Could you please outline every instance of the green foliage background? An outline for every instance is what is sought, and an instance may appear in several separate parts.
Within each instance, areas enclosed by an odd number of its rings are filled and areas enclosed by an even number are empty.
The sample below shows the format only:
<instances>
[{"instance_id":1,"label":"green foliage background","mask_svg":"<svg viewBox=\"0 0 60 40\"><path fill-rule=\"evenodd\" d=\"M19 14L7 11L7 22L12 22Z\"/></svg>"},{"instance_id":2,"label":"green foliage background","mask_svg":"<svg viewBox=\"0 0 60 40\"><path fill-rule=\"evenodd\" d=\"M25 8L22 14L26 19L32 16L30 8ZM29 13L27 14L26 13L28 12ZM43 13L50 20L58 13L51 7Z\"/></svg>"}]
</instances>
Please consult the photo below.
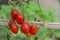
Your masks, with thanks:
<instances>
[{"instance_id":1,"label":"green foliage background","mask_svg":"<svg viewBox=\"0 0 60 40\"><path fill-rule=\"evenodd\" d=\"M14 10L15 8L19 10L19 12L24 14L26 18L25 17L25 21L36 22L36 18L40 17L39 18L40 22L58 22L58 19L56 13L56 9L53 7L51 7L47 10L45 6L41 5L40 4L40 9L38 5L39 4L37 4L33 2L29 2L28 4L24 2L23 5L24 6L18 7L19 6L6 5L1 5L0 14L0 19L4 21L8 21L12 18L11 17L10 13L13 7ZM22 40L36 40L35 37L35 36L31 36L31 38L29 39L20 31L20 25L19 27L19 31L17 35L16 33L16 35L11 32L9 27L7 26L9 25L4 26L0 25L0 34L2 35L0 39L1 40L8 40L8 36L9 34L9 39L12 40L20 40L18 39ZM59 29L49 28L44 28L42 27L38 29L38 31L37 35L36 35L38 39L39 40L44 40L42 39L47 40L52 40L57 38L53 38L53 36L60 38L60 33ZM51 35L52 37L49 36ZM47 35L47 36L46 37L46 35Z\"/></svg>"}]
</instances>

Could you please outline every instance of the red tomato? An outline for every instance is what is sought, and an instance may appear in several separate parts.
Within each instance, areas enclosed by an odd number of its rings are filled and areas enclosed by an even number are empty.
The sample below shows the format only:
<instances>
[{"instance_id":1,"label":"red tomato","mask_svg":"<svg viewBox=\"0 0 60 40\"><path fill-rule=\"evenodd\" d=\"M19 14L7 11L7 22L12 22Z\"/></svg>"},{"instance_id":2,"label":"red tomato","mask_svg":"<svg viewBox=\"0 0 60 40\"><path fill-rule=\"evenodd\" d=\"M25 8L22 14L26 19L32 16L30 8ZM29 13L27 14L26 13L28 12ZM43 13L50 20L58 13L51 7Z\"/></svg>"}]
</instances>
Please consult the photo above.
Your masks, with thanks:
<instances>
[{"instance_id":1,"label":"red tomato","mask_svg":"<svg viewBox=\"0 0 60 40\"><path fill-rule=\"evenodd\" d=\"M14 25L12 25L11 30L14 34L17 34L18 32L18 26Z\"/></svg>"},{"instance_id":2,"label":"red tomato","mask_svg":"<svg viewBox=\"0 0 60 40\"><path fill-rule=\"evenodd\" d=\"M18 30L18 27L13 20L10 20L8 24L11 30L14 34L17 34Z\"/></svg>"},{"instance_id":3,"label":"red tomato","mask_svg":"<svg viewBox=\"0 0 60 40\"><path fill-rule=\"evenodd\" d=\"M8 23L8 26L11 28L13 21L14 20L10 20Z\"/></svg>"},{"instance_id":4,"label":"red tomato","mask_svg":"<svg viewBox=\"0 0 60 40\"><path fill-rule=\"evenodd\" d=\"M16 20L18 24L22 24L24 21L24 16L25 15L21 14L17 16L16 19Z\"/></svg>"},{"instance_id":5,"label":"red tomato","mask_svg":"<svg viewBox=\"0 0 60 40\"><path fill-rule=\"evenodd\" d=\"M12 9L11 15L13 19L17 19L16 18L19 14L19 13L15 8L13 11Z\"/></svg>"},{"instance_id":6,"label":"red tomato","mask_svg":"<svg viewBox=\"0 0 60 40\"><path fill-rule=\"evenodd\" d=\"M24 22L21 26L22 26L21 29L24 34L28 34L30 30L30 26L28 22Z\"/></svg>"},{"instance_id":7,"label":"red tomato","mask_svg":"<svg viewBox=\"0 0 60 40\"><path fill-rule=\"evenodd\" d=\"M31 26L30 28L30 32L32 35L36 35L37 31L37 26L33 25L35 26Z\"/></svg>"}]
</instances>

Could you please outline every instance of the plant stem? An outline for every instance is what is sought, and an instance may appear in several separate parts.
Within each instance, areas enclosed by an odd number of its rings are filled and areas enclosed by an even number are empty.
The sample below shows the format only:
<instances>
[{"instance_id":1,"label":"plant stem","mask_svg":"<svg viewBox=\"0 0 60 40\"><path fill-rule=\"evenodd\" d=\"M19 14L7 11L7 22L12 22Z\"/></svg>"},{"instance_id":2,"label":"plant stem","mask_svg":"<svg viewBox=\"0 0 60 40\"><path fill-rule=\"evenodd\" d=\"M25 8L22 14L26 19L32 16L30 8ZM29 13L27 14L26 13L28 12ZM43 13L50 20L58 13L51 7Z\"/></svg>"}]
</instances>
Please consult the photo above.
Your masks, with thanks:
<instances>
[{"instance_id":1,"label":"plant stem","mask_svg":"<svg viewBox=\"0 0 60 40\"><path fill-rule=\"evenodd\" d=\"M38 5L41 12L42 13L40 5L39 0L37 0Z\"/></svg>"}]
</instances>

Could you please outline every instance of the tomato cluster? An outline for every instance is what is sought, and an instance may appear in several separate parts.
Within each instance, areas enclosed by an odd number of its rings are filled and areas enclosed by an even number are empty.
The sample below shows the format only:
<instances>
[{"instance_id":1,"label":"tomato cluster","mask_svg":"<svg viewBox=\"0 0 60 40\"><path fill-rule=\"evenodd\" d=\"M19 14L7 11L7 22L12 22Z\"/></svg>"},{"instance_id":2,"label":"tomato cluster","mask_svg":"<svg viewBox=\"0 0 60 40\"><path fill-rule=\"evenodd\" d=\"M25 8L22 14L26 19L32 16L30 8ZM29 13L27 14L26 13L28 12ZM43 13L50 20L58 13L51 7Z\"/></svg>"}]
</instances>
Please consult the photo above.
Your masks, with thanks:
<instances>
[{"instance_id":1,"label":"tomato cluster","mask_svg":"<svg viewBox=\"0 0 60 40\"><path fill-rule=\"evenodd\" d=\"M37 26L33 25L31 25L27 22L24 22L25 16L24 15L19 13L17 9L15 9L11 11L11 15L12 19L8 22L9 27L14 34L17 34L18 32L18 27L16 23L17 22L20 26L21 24L21 31L28 37L30 37L30 34L35 35L36 35L38 27L37 29Z\"/></svg>"}]
</instances>

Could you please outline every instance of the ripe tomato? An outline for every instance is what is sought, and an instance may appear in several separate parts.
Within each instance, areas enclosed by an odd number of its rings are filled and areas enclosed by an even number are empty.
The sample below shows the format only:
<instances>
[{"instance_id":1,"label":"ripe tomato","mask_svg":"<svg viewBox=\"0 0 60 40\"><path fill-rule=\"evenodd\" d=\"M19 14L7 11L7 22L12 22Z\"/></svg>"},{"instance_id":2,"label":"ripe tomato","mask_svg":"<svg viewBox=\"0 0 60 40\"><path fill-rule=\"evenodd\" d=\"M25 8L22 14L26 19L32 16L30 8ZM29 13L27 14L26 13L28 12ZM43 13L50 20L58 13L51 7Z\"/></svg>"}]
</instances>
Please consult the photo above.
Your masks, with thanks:
<instances>
[{"instance_id":1,"label":"ripe tomato","mask_svg":"<svg viewBox=\"0 0 60 40\"><path fill-rule=\"evenodd\" d=\"M32 35L36 35L37 31L37 26L33 25L35 26L31 26L30 28L30 32Z\"/></svg>"},{"instance_id":2,"label":"ripe tomato","mask_svg":"<svg viewBox=\"0 0 60 40\"><path fill-rule=\"evenodd\" d=\"M17 34L18 30L18 27L13 20L10 20L8 24L11 30L14 34Z\"/></svg>"},{"instance_id":3,"label":"ripe tomato","mask_svg":"<svg viewBox=\"0 0 60 40\"><path fill-rule=\"evenodd\" d=\"M13 11L12 9L11 15L13 19L17 19L16 18L19 14L19 13L15 8Z\"/></svg>"},{"instance_id":4,"label":"ripe tomato","mask_svg":"<svg viewBox=\"0 0 60 40\"><path fill-rule=\"evenodd\" d=\"M24 22L21 26L22 26L21 29L24 34L28 34L30 30L30 24L28 22Z\"/></svg>"},{"instance_id":5,"label":"ripe tomato","mask_svg":"<svg viewBox=\"0 0 60 40\"><path fill-rule=\"evenodd\" d=\"M14 25L12 25L11 30L14 34L17 34L18 32L18 26Z\"/></svg>"},{"instance_id":6,"label":"ripe tomato","mask_svg":"<svg viewBox=\"0 0 60 40\"><path fill-rule=\"evenodd\" d=\"M10 20L8 23L8 26L11 28L13 21L14 20Z\"/></svg>"},{"instance_id":7,"label":"ripe tomato","mask_svg":"<svg viewBox=\"0 0 60 40\"><path fill-rule=\"evenodd\" d=\"M25 15L21 14L17 16L16 19L16 20L18 24L22 24L24 21L24 16Z\"/></svg>"}]
</instances>

